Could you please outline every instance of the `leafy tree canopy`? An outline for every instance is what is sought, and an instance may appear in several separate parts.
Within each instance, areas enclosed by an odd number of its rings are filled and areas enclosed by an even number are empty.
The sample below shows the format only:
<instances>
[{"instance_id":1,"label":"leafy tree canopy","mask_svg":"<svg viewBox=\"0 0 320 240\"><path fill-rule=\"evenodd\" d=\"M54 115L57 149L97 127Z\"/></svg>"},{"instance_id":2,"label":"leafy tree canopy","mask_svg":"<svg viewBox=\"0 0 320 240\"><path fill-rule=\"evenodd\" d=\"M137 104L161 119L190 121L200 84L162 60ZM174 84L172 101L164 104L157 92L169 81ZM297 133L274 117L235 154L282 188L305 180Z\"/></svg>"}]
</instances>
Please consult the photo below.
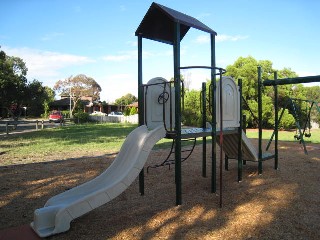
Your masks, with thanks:
<instances>
[{"instance_id":1,"label":"leafy tree canopy","mask_svg":"<svg viewBox=\"0 0 320 240\"><path fill-rule=\"evenodd\" d=\"M16 110L23 102L26 88L27 80L26 76L27 72L27 68L23 60L20 58L6 55L4 51L0 50L0 108L4 108L9 110L11 106L16 106Z\"/></svg>"},{"instance_id":2,"label":"leafy tree canopy","mask_svg":"<svg viewBox=\"0 0 320 240\"><path fill-rule=\"evenodd\" d=\"M257 101L258 91L257 70L258 66L262 66L262 80L273 79L275 70L270 60L257 60L251 56L246 57L239 57L233 64L226 67L226 75L234 78L235 80L242 79L243 86L242 90L242 94L250 109L244 107L244 112L247 116L248 123L249 127L256 127L257 123L256 119L258 114L258 105ZM285 128L293 127L294 121L293 122L292 110L287 104L288 97L307 99L305 98L311 96L318 97L320 93L319 88L313 88L309 89L300 84L293 85L288 85L278 86L279 102L279 108L285 108L289 109L284 112L284 118L287 122L281 122L281 126ZM199 125L201 119L200 108L200 91L193 90L191 91L186 91L184 111L185 115L183 118L185 124L192 125ZM272 87L265 87L262 92L263 104L263 123L264 127L272 127L274 124L274 111L273 107L274 91ZM290 78L297 77L297 74L289 68L285 68L277 71L278 78ZM305 118L306 103L302 102L298 106L301 121ZM207 94L208 96L210 80L207 83ZM207 113L208 119L210 119L210 112Z\"/></svg>"},{"instance_id":3,"label":"leafy tree canopy","mask_svg":"<svg viewBox=\"0 0 320 240\"><path fill-rule=\"evenodd\" d=\"M50 88L46 86L43 86L41 82L35 79L33 81L27 84L24 105L27 107L28 111L28 115L37 116L39 116L44 113L48 113L49 109L48 108L49 103L53 101L54 101L54 91Z\"/></svg>"},{"instance_id":4,"label":"leafy tree canopy","mask_svg":"<svg viewBox=\"0 0 320 240\"><path fill-rule=\"evenodd\" d=\"M12 56L8 56L5 52L1 50L0 53L0 105L1 111L0 113L3 118L9 116L17 118L22 113L21 108L26 107L29 115L35 116L39 116L48 109L48 103L54 100L54 94L53 90L48 87L42 85L42 82L35 80L28 82L26 77L27 73L27 68L25 62L20 58Z\"/></svg>"},{"instance_id":5,"label":"leafy tree canopy","mask_svg":"<svg viewBox=\"0 0 320 240\"><path fill-rule=\"evenodd\" d=\"M73 106L72 112L74 112L75 108L80 101L81 98L86 97L92 97L93 101L99 100L100 98L101 87L100 86L94 79L83 74L81 74L74 76L70 76L69 78L62 80L60 80L55 83L54 90L63 95L71 96L73 100L74 105Z\"/></svg>"},{"instance_id":6,"label":"leafy tree canopy","mask_svg":"<svg viewBox=\"0 0 320 240\"><path fill-rule=\"evenodd\" d=\"M134 102L138 101L137 97L131 94L132 93L127 93L127 94L115 100L115 104L118 105L128 105L134 103Z\"/></svg>"}]
</instances>

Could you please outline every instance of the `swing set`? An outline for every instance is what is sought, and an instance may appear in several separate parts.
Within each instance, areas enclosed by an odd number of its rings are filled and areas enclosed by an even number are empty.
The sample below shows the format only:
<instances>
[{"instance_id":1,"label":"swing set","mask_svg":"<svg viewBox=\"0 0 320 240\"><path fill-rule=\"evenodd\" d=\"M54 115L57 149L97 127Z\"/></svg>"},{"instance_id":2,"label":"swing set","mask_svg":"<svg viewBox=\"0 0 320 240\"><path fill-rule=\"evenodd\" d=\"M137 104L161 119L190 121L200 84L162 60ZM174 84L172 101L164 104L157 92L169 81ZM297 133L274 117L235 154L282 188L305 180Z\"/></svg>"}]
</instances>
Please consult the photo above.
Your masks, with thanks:
<instances>
[{"instance_id":1,"label":"swing set","mask_svg":"<svg viewBox=\"0 0 320 240\"><path fill-rule=\"evenodd\" d=\"M291 98L291 101L297 111L294 114L295 119L297 119L297 123L299 123L298 126L296 123L296 133L294 136L295 139L300 141L300 144L303 137L310 138L311 136L311 116L313 108L317 108L315 109L320 113L319 107L317 102L312 100L307 100L301 99ZM303 119L302 114L302 104L301 106L302 101L306 103L306 107L304 112L307 119ZM300 124L301 122L302 124L302 128ZM298 102L299 104L295 103Z\"/></svg>"},{"instance_id":2,"label":"swing set","mask_svg":"<svg viewBox=\"0 0 320 240\"><path fill-rule=\"evenodd\" d=\"M311 117L312 109L315 108L320 114L320 109L317 102L312 100L308 100L293 98L288 98L286 104L282 110L280 114L278 122L280 122L283 116L286 109L291 107L293 118L294 116L296 129L294 139L299 141L299 143L303 145L304 152L306 155L308 154L305 141L305 138L310 138L311 136ZM302 102L308 103L307 104L305 110L305 114L306 118L303 117L302 110ZM273 139L275 132L276 131L274 131L270 139L266 148L266 152L268 150Z\"/></svg>"}]
</instances>

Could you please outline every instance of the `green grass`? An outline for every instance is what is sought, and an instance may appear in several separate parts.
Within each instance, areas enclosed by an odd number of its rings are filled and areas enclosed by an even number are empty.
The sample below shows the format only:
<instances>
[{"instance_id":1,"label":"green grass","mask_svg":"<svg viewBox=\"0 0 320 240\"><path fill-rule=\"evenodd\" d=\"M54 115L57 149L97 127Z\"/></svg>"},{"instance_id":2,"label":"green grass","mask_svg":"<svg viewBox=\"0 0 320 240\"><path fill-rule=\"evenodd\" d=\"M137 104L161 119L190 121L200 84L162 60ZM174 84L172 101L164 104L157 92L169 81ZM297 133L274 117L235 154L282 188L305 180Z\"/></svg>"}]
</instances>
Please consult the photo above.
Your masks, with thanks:
<instances>
[{"instance_id":1,"label":"green grass","mask_svg":"<svg viewBox=\"0 0 320 240\"><path fill-rule=\"evenodd\" d=\"M312 129L311 132L311 137L308 138L304 137L304 141L307 143L320 143L320 129ZM284 141L297 141L294 139L294 135L296 134L296 131L279 131L279 140ZM258 131L256 128L254 131L250 130L247 131L247 136L250 138L258 138ZM263 130L263 133L262 138L265 139L269 140L273 132L273 130Z\"/></svg>"},{"instance_id":2,"label":"green grass","mask_svg":"<svg viewBox=\"0 0 320 240\"><path fill-rule=\"evenodd\" d=\"M92 124L74 125L51 129L45 129L40 131L32 132L16 135L10 135L1 139L0 146L0 157L1 155L0 165L5 165L22 161L21 163L34 162L39 161L46 156L50 156L56 153L66 156L76 153L79 155L89 155L95 152L102 153L111 153L118 152L126 137L138 125L131 124L105 123L103 124ZM279 140L288 141L295 141L294 138L295 131L281 131L279 134ZM311 131L311 138L305 138L305 142L320 143L320 129ZM166 148L170 148L172 140L168 139L162 139L155 147L155 149ZM248 130L247 134L249 138L258 138L258 130ZM270 139L273 130L263 130L263 139ZM201 139L197 139L197 144L201 144ZM207 139L208 143L212 141L210 138ZM190 142L186 144L192 144Z\"/></svg>"},{"instance_id":3,"label":"green grass","mask_svg":"<svg viewBox=\"0 0 320 240\"><path fill-rule=\"evenodd\" d=\"M15 159L19 158L28 159L36 159L57 153L68 155L68 153L76 152L81 153L100 151L106 153L117 152L121 146L126 137L137 125L131 124L117 124L108 123L104 124L92 124L74 125L51 129L45 129L40 131L25 133L17 135L12 135L2 139L0 143L0 153L3 159Z\"/></svg>"}]
</instances>

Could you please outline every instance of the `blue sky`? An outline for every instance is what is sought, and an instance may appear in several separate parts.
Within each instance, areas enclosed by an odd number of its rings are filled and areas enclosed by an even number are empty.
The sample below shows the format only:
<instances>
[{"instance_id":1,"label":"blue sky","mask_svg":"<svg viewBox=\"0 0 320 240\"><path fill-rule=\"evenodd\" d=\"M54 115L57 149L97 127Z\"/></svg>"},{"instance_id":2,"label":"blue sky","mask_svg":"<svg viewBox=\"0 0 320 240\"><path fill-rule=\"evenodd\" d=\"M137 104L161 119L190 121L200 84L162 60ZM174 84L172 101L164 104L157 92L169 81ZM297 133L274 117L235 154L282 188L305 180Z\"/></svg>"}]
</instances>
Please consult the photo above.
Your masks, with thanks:
<instances>
[{"instance_id":1,"label":"blue sky","mask_svg":"<svg viewBox=\"0 0 320 240\"><path fill-rule=\"evenodd\" d=\"M0 5L0 43L1 47L8 55L21 57L26 63L28 68L28 80L36 79L51 88L57 80L67 78L72 75L83 74L94 78L102 87L101 100L112 101L129 92L137 96L137 39L134 34L152 2L148 0L1 0ZM240 0L200 0L196 1L186 0L157 0L158 3L196 18L217 32L216 56L217 66L222 67L232 64L239 57L253 56L257 60L271 60L275 69L290 68L301 76L320 75L320 33L319 29L320 21L319 15L320 1L316 0L270 0L266 1ZM173 76L172 46L144 39L143 44L144 55L143 70L144 82L159 76L169 79ZM210 65L209 35L192 28L181 42L181 65ZM201 82L209 78L210 72L197 70L189 70L181 73L192 80L192 88L201 88Z\"/></svg>"}]
</instances>

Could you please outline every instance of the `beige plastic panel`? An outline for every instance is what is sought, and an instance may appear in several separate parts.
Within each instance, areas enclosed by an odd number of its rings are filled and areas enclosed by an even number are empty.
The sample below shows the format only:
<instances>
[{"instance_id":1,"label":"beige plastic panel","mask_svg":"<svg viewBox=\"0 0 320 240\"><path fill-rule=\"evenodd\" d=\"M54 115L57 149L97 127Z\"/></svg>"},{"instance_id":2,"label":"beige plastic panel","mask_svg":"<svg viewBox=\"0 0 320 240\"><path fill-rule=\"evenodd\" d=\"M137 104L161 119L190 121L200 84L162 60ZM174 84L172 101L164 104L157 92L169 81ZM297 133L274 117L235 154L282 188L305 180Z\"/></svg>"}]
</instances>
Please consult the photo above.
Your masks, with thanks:
<instances>
[{"instance_id":1,"label":"beige plastic panel","mask_svg":"<svg viewBox=\"0 0 320 240\"><path fill-rule=\"evenodd\" d=\"M164 102L165 106L165 122L168 130L170 126L170 97L173 105L171 107L172 111L172 128L174 128L174 122L175 116L174 111L175 107L174 94L174 88L172 87L170 92L169 84L167 80L161 77L157 77L148 81L147 85L149 85L146 90L145 107L145 117L148 128L152 129L160 125L163 125L163 102ZM166 97L167 97L165 102L160 100L159 104L159 97L165 92ZM152 84L158 84L156 85L151 85Z\"/></svg>"},{"instance_id":2,"label":"beige plastic panel","mask_svg":"<svg viewBox=\"0 0 320 240\"><path fill-rule=\"evenodd\" d=\"M222 91L223 113L223 128L235 127L239 127L240 125L240 99L239 88L233 79L234 78L228 77L222 77ZM220 80L217 84L217 97L216 101L217 105L216 113L217 113L216 117L217 121L217 127L219 130L220 126Z\"/></svg>"}]
</instances>

